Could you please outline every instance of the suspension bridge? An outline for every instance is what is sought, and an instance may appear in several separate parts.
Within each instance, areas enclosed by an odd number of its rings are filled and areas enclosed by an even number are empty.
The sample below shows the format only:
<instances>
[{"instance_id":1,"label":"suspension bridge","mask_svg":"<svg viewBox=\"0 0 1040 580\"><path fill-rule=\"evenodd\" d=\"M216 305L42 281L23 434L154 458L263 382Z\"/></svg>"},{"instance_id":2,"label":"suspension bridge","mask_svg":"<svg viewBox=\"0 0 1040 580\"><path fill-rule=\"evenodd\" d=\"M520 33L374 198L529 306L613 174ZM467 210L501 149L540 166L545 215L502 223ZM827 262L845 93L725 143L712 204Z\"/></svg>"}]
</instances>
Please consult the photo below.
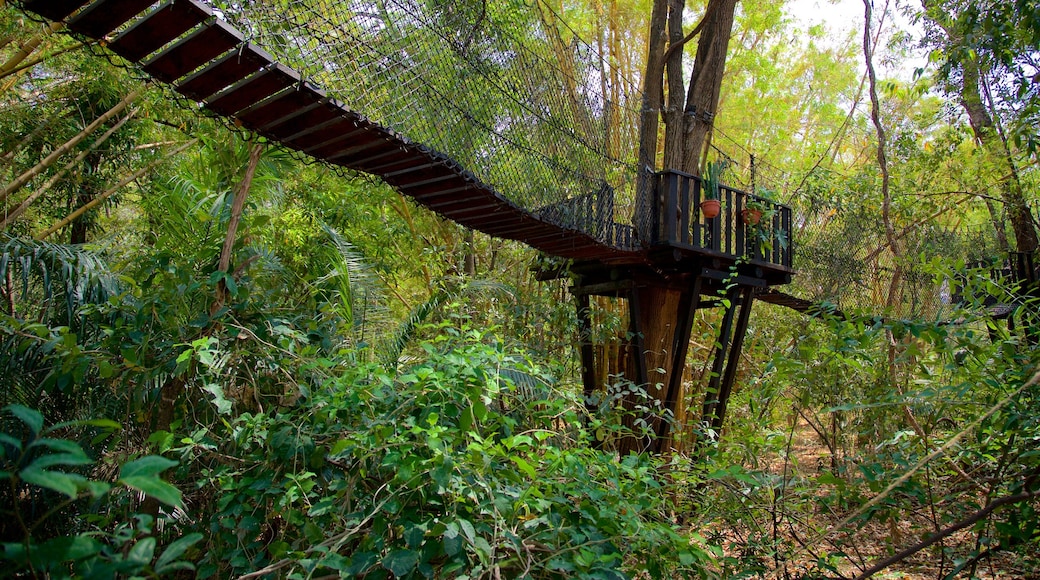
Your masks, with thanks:
<instances>
[{"instance_id":1,"label":"suspension bridge","mask_svg":"<svg viewBox=\"0 0 1040 580\"><path fill-rule=\"evenodd\" d=\"M545 6L410 0L165 0L19 0L24 11L65 25L72 34L95 41L191 103L283 146L331 165L375 175L427 208L466 227L497 237L518 241L567 262L583 332L589 333L589 295L627 298L634 345L627 374L638 384L648 384L648 369L665 369L661 402L669 410L678 403L693 314L698 308L725 306L708 389L719 396L704 412L722 422L753 300L763 300L805 312L819 308L817 301L779 291L796 274L793 249L802 235L825 222L794 215L790 207L721 184L722 214L709 218L699 209L707 190L702 179L673 171L658 172L635 165L640 97L638 84L622 74L608 45L587 45ZM586 339L581 352L587 392L604 380L593 375L594 354ZM762 224L747 223L744 210L758 208L768 216ZM859 252L859 247L837 248L838 260ZM657 420L654 426L666 440L665 421ZM832 291L845 282L830 275Z\"/></svg>"}]
</instances>

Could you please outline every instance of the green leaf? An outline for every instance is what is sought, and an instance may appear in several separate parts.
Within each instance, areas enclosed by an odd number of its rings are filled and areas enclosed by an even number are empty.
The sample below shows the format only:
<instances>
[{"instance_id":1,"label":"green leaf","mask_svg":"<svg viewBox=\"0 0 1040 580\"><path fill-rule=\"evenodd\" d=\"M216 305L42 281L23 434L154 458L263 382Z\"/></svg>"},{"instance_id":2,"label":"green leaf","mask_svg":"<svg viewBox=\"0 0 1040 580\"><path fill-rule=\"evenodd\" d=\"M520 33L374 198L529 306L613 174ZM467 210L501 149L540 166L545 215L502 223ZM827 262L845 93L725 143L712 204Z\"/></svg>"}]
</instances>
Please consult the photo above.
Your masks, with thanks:
<instances>
[{"instance_id":1,"label":"green leaf","mask_svg":"<svg viewBox=\"0 0 1040 580\"><path fill-rule=\"evenodd\" d=\"M125 479L129 477L142 477L154 476L178 464L178 462L159 456L149 455L127 463L122 466L120 473L120 479Z\"/></svg>"},{"instance_id":2,"label":"green leaf","mask_svg":"<svg viewBox=\"0 0 1040 580\"><path fill-rule=\"evenodd\" d=\"M347 573L353 576L359 576L377 562L378 559L376 554L371 552L360 552L354 554L351 558L351 563L347 570Z\"/></svg>"},{"instance_id":3,"label":"green leaf","mask_svg":"<svg viewBox=\"0 0 1040 580\"><path fill-rule=\"evenodd\" d=\"M426 525L406 525L403 536L405 540L406 544L409 548L418 548L422 543L425 537Z\"/></svg>"},{"instance_id":4,"label":"green leaf","mask_svg":"<svg viewBox=\"0 0 1040 580\"><path fill-rule=\"evenodd\" d=\"M181 556L191 547L204 538L201 533L193 533L180 538L169 545L159 557L155 564L154 569L157 574L163 574L169 565L178 564L177 559ZM191 569L195 568L192 565Z\"/></svg>"},{"instance_id":5,"label":"green leaf","mask_svg":"<svg viewBox=\"0 0 1040 580\"><path fill-rule=\"evenodd\" d=\"M347 439L339 439L332 447L329 453L332 456L336 456L345 450L351 445L351 441Z\"/></svg>"},{"instance_id":6,"label":"green leaf","mask_svg":"<svg viewBox=\"0 0 1040 580\"><path fill-rule=\"evenodd\" d=\"M103 547L100 543L89 536L77 535L78 536L60 537L54 538L34 547L31 553L32 562L37 566L46 567L62 562L75 561L84 559L99 553Z\"/></svg>"},{"instance_id":7,"label":"green leaf","mask_svg":"<svg viewBox=\"0 0 1040 580\"><path fill-rule=\"evenodd\" d=\"M469 521L464 519L460 519L458 523L462 531L465 536L470 542L474 541L476 536L474 527Z\"/></svg>"},{"instance_id":8,"label":"green leaf","mask_svg":"<svg viewBox=\"0 0 1040 580\"><path fill-rule=\"evenodd\" d=\"M390 571L397 577L403 577L413 570L419 561L420 553L416 551L404 549L405 550L395 550L391 552L383 559L382 563L383 567Z\"/></svg>"},{"instance_id":9,"label":"green leaf","mask_svg":"<svg viewBox=\"0 0 1040 580\"><path fill-rule=\"evenodd\" d=\"M157 540L153 537L145 537L136 543L130 550L127 556L127 560L143 566L150 563L154 554Z\"/></svg>"},{"instance_id":10,"label":"green leaf","mask_svg":"<svg viewBox=\"0 0 1040 580\"><path fill-rule=\"evenodd\" d=\"M86 481L82 476L54 471L47 471L37 467L31 466L22 470L19 475L22 480L28 483L59 492L71 498L75 498L77 494L78 485Z\"/></svg>"},{"instance_id":11,"label":"green leaf","mask_svg":"<svg viewBox=\"0 0 1040 580\"><path fill-rule=\"evenodd\" d=\"M31 431L34 435L42 432L44 420L42 415L37 411L18 404L13 404L5 407L4 410L9 412L14 415L30 428Z\"/></svg>"},{"instance_id":12,"label":"green leaf","mask_svg":"<svg viewBox=\"0 0 1040 580\"><path fill-rule=\"evenodd\" d=\"M31 443L28 447L43 446L53 450L65 453L80 455L85 458L87 457L81 446L74 442L63 439L41 438Z\"/></svg>"},{"instance_id":13,"label":"green leaf","mask_svg":"<svg viewBox=\"0 0 1040 580\"><path fill-rule=\"evenodd\" d=\"M0 446L5 445L9 445L14 448L19 452L23 450L22 442L18 439L5 433L0 433ZM0 447L0 457L4 456L3 455L3 449L4 448Z\"/></svg>"},{"instance_id":14,"label":"green leaf","mask_svg":"<svg viewBox=\"0 0 1040 580\"><path fill-rule=\"evenodd\" d=\"M100 379L106 379L111 377L115 374L114 367L107 360L103 360L98 361L98 371Z\"/></svg>"},{"instance_id":15,"label":"green leaf","mask_svg":"<svg viewBox=\"0 0 1040 580\"><path fill-rule=\"evenodd\" d=\"M535 469L531 465L531 464L524 459L520 457L514 456L509 457L517 466L523 472L532 479L536 479L537 475Z\"/></svg>"},{"instance_id":16,"label":"green leaf","mask_svg":"<svg viewBox=\"0 0 1040 580\"><path fill-rule=\"evenodd\" d=\"M139 476L121 477L120 481L127 486L142 492L164 503L173 507L183 507L182 500L182 494L176 487L169 483L164 481L153 475L149 476Z\"/></svg>"},{"instance_id":17,"label":"green leaf","mask_svg":"<svg viewBox=\"0 0 1040 580\"><path fill-rule=\"evenodd\" d=\"M79 455L68 453L58 453L54 454L49 454L41 456L32 462L27 468L34 468L43 469L58 465L74 466L81 465L87 465L93 463L91 459L84 454Z\"/></svg>"},{"instance_id":18,"label":"green leaf","mask_svg":"<svg viewBox=\"0 0 1040 580\"><path fill-rule=\"evenodd\" d=\"M217 409L218 413L222 415L230 414L232 410L232 402L225 397L223 390L218 384L210 383L201 388L212 395L211 401Z\"/></svg>"},{"instance_id":19,"label":"green leaf","mask_svg":"<svg viewBox=\"0 0 1040 580\"><path fill-rule=\"evenodd\" d=\"M87 481L85 486L91 496L96 498L106 494L111 489L111 485L105 482L91 481Z\"/></svg>"}]
</instances>

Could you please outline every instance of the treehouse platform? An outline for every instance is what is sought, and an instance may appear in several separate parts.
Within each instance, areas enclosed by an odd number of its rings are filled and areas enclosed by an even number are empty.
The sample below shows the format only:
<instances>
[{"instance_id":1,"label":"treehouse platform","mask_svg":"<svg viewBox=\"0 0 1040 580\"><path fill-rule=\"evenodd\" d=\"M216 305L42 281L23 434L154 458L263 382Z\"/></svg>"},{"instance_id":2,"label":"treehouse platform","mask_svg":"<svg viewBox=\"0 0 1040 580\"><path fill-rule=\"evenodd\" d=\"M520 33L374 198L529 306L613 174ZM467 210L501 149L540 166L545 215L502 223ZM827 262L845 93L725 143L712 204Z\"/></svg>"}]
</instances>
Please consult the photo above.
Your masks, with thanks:
<instances>
[{"instance_id":1,"label":"treehouse platform","mask_svg":"<svg viewBox=\"0 0 1040 580\"><path fill-rule=\"evenodd\" d=\"M691 414L681 406L686 398L682 383L694 317L699 308L721 308L715 348L709 361L711 372L700 412L700 425L720 431L737 375L737 366L756 296L773 296L772 287L790 283L794 274L791 238L793 220L791 207L720 184L706 185L703 179L674 170L656 174L640 228L646 241L630 260L579 260L543 274L543 279L570 275L581 337L582 378L587 402L596 400L596 393L609 390L619 374L638 387L623 400L627 409L657 409L642 416L642 424L650 425L654 436L630 437L619 442L619 452L666 452L676 447L672 418ZM592 295L624 301L628 322L624 348L620 354L609 354L593 342ZM706 212L702 203L710 190L721 204L718 213ZM638 422L633 413L627 420L633 429ZM602 359L613 356L616 360L608 362Z\"/></svg>"}]
</instances>

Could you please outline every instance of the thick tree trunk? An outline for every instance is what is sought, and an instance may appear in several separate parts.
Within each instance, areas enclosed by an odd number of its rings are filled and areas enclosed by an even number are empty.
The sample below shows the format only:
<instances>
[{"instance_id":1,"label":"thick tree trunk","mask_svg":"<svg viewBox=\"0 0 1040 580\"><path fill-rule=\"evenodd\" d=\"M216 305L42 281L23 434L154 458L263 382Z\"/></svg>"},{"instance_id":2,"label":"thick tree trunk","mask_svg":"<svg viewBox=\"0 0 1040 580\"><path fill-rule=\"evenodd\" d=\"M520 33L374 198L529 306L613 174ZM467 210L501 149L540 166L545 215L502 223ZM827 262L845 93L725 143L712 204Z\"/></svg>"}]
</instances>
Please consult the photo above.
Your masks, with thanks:
<instances>
[{"instance_id":1,"label":"thick tree trunk","mask_svg":"<svg viewBox=\"0 0 1040 580\"><path fill-rule=\"evenodd\" d=\"M1001 197L1014 232L1017 252L1035 252L1039 245L1037 232L1024 197L1022 184L1007 144L999 132L990 111L982 97L983 72L977 59L966 58L958 62L961 75L958 91L960 103L967 115L976 140L993 159L1004 165L1007 171L999 172L1009 176L999 184ZM941 8L932 0L922 0L922 5L930 15L932 21L943 30L951 45L964 45L963 40L958 32L944 19Z\"/></svg>"},{"instance_id":2,"label":"thick tree trunk","mask_svg":"<svg viewBox=\"0 0 1040 580\"><path fill-rule=\"evenodd\" d=\"M678 169L692 173L696 172L703 149L712 126L719 100L721 86L737 0L711 0L706 10L704 24L699 37L696 57L689 84L684 119L683 163Z\"/></svg>"},{"instance_id":3,"label":"thick tree trunk","mask_svg":"<svg viewBox=\"0 0 1040 580\"><path fill-rule=\"evenodd\" d=\"M664 118L665 124L665 138L663 168L668 169L682 169L682 160L684 129L683 121L684 101L684 91L682 63L683 51L670 49L683 44L682 20L684 8L684 0L669 0L668 31L670 50L666 53L667 87L667 94Z\"/></svg>"},{"instance_id":4,"label":"thick tree trunk","mask_svg":"<svg viewBox=\"0 0 1040 580\"><path fill-rule=\"evenodd\" d=\"M663 75L669 0L654 0L651 18L646 69L644 77L640 126L638 161L638 175L636 199L636 210L633 222L638 238L644 243L648 243L650 239L651 212L653 211L654 176L657 166L659 120L663 103Z\"/></svg>"},{"instance_id":5,"label":"thick tree trunk","mask_svg":"<svg viewBox=\"0 0 1040 580\"><path fill-rule=\"evenodd\" d=\"M674 366L676 350L674 342L677 322L681 317L679 311L682 294L679 290L649 286L635 288L629 300L629 305L633 334L631 353L635 358L632 371L626 377L642 389L625 400L625 407L628 412L624 421L625 426L636 432L646 428L652 433L662 432L659 425L662 408L665 404L666 394ZM650 437L625 437L620 443L619 451L622 456L633 452L640 453L651 449L652 442ZM642 408L648 408L650 412L643 412Z\"/></svg>"}]
</instances>

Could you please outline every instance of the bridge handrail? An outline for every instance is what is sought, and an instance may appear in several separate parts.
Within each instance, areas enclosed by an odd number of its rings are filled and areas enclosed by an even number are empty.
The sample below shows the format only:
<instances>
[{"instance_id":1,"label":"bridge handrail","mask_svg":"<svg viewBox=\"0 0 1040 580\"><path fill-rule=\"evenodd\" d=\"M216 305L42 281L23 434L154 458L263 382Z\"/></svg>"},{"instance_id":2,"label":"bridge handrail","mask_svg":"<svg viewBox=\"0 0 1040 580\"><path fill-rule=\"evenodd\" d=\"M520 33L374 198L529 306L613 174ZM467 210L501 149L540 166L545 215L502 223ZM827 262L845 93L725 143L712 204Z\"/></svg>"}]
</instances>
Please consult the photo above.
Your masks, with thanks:
<instances>
[{"instance_id":1,"label":"bridge handrail","mask_svg":"<svg viewBox=\"0 0 1040 580\"><path fill-rule=\"evenodd\" d=\"M677 170L667 170L658 173L655 201L654 223L651 244L666 245L695 250L706 250L751 262L793 269L793 256L791 246L792 208L782 203L720 184L718 197L723 211L715 218L705 218L699 204L705 199L703 179ZM751 216L745 217L745 210L756 209L762 212L757 223Z\"/></svg>"}]
</instances>

